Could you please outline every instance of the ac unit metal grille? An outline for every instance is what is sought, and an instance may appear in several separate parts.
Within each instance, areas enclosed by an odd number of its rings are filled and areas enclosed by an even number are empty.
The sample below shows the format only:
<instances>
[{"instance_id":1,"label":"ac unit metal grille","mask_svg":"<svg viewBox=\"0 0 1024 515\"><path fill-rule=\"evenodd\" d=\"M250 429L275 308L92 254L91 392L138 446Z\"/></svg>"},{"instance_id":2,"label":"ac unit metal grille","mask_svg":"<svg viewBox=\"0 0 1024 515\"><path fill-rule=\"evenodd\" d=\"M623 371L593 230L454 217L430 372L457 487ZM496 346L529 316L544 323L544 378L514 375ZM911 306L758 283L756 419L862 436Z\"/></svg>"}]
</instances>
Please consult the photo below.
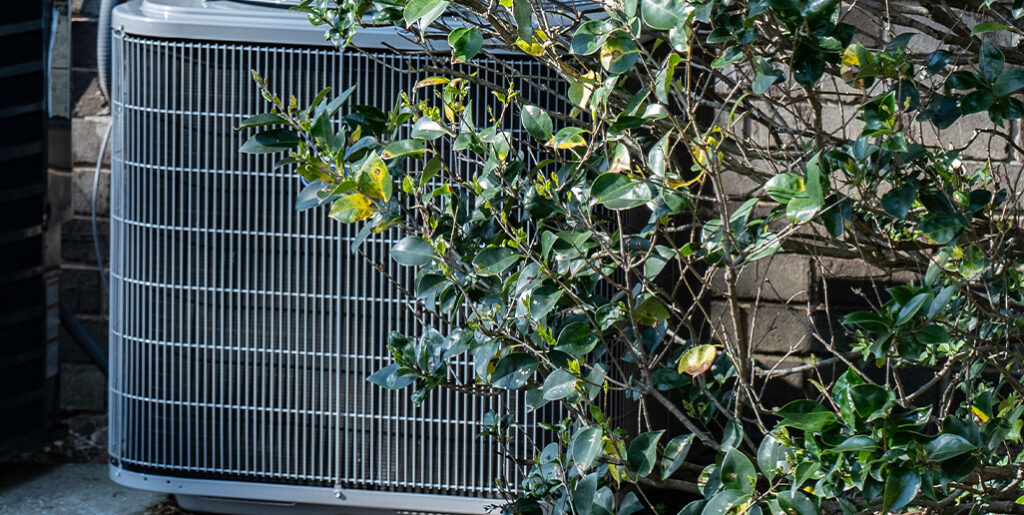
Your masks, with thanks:
<instances>
[{"instance_id":1,"label":"ac unit metal grille","mask_svg":"<svg viewBox=\"0 0 1024 515\"><path fill-rule=\"evenodd\" d=\"M364 379L390 361L384 344L389 330L416 333L422 330L398 289L348 249L359 228L332 222L321 209L296 213L293 201L303 185L290 170L272 170L273 158L238 153L249 133L232 129L242 120L267 108L248 73L254 68L269 79L275 90L308 103L320 87L330 85L337 91L358 83L353 103L388 107L399 90L409 91L424 76L400 71L423 59L383 53L340 52L332 49L164 40L115 33L113 99L116 129L112 155L111 346L111 458L128 470L185 477L500 498L494 479L501 476L513 488L520 478L512 460L499 459L495 441L476 436L484 412L512 408L522 429L511 453L525 459L548 440L521 399L508 395L482 399L445 391L432 393L421 408L410 404L407 391L385 392ZM552 96L530 87L522 77L552 85L556 79L535 63L509 61L521 76L481 70L481 78L500 85L514 79L531 103L557 109ZM398 235L390 232L369 238L361 248L392 275L411 286L414 272L387 259L387 250ZM470 374L472 363L464 362L459 373Z\"/></svg>"}]
</instances>

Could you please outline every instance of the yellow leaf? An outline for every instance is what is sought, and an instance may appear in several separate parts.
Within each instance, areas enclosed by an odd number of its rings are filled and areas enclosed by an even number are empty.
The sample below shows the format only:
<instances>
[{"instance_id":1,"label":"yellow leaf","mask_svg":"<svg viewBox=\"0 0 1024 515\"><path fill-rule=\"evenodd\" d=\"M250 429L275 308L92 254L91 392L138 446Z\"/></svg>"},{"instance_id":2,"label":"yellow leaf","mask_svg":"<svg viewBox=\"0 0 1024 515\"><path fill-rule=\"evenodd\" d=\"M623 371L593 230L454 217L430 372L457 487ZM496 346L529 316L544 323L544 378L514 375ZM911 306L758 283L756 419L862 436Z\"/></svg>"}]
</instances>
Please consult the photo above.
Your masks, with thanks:
<instances>
[{"instance_id":1,"label":"yellow leaf","mask_svg":"<svg viewBox=\"0 0 1024 515\"><path fill-rule=\"evenodd\" d=\"M435 76L417 82L413 89L417 89L431 86L448 84L450 80L444 77L439 77Z\"/></svg>"},{"instance_id":2,"label":"yellow leaf","mask_svg":"<svg viewBox=\"0 0 1024 515\"><path fill-rule=\"evenodd\" d=\"M367 197L359 193L354 193L340 198L335 201L330 211L329 216L343 223L352 223L364 220L373 215L372 203Z\"/></svg>"},{"instance_id":3,"label":"yellow leaf","mask_svg":"<svg viewBox=\"0 0 1024 515\"><path fill-rule=\"evenodd\" d=\"M608 171L612 173L619 173L628 172L631 168L631 158L628 151L625 146L620 144L615 147L612 158L612 162Z\"/></svg>"},{"instance_id":4,"label":"yellow leaf","mask_svg":"<svg viewBox=\"0 0 1024 515\"><path fill-rule=\"evenodd\" d=\"M684 352L680 358L678 364L678 370L679 374L686 373L694 377L700 375L709 369L715 360L717 353L716 347L706 344L693 347Z\"/></svg>"},{"instance_id":5,"label":"yellow leaf","mask_svg":"<svg viewBox=\"0 0 1024 515\"><path fill-rule=\"evenodd\" d=\"M843 54L841 63L843 67L850 67L859 66L859 60L857 56L857 51L855 45L851 45L846 48Z\"/></svg>"},{"instance_id":6,"label":"yellow leaf","mask_svg":"<svg viewBox=\"0 0 1024 515\"><path fill-rule=\"evenodd\" d=\"M613 465L609 465L608 470L609 473L616 483L616 488L620 488L621 486L622 475L619 469L619 466Z\"/></svg>"},{"instance_id":7,"label":"yellow leaf","mask_svg":"<svg viewBox=\"0 0 1024 515\"><path fill-rule=\"evenodd\" d=\"M535 57L540 56L543 52L543 47L539 42L527 43L521 39L517 39L515 43L517 47L521 49L523 52Z\"/></svg>"},{"instance_id":8,"label":"yellow leaf","mask_svg":"<svg viewBox=\"0 0 1024 515\"><path fill-rule=\"evenodd\" d=\"M841 62L840 74L843 79L852 84L859 89L863 89L862 81L857 79L858 70L860 66L858 54L858 45L854 44L847 47L844 51Z\"/></svg>"},{"instance_id":9,"label":"yellow leaf","mask_svg":"<svg viewBox=\"0 0 1024 515\"><path fill-rule=\"evenodd\" d=\"M692 179L688 180L682 180L669 177L667 180L669 187L676 189L683 187L689 186L695 183L700 182L703 180L705 173L705 169L702 168L699 174Z\"/></svg>"},{"instance_id":10,"label":"yellow leaf","mask_svg":"<svg viewBox=\"0 0 1024 515\"><path fill-rule=\"evenodd\" d=\"M382 200L386 202L390 199L392 192L391 178L385 162L379 156L376 152L372 152L366 159L363 164L358 178L358 188L360 192L370 198Z\"/></svg>"},{"instance_id":11,"label":"yellow leaf","mask_svg":"<svg viewBox=\"0 0 1024 515\"><path fill-rule=\"evenodd\" d=\"M982 410L975 406L971 407L972 412L978 420L982 423L984 423L988 421L990 417L983 412Z\"/></svg>"}]
</instances>

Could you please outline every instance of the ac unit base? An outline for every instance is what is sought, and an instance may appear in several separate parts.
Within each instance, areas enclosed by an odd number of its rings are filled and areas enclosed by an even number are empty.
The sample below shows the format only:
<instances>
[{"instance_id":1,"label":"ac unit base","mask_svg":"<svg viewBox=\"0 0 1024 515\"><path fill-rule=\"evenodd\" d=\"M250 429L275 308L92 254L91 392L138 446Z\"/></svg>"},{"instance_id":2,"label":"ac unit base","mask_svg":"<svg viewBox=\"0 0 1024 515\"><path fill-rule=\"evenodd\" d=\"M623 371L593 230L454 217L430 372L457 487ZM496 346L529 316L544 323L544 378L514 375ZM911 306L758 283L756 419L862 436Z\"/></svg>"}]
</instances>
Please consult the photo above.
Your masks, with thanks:
<instances>
[{"instance_id":1,"label":"ac unit base","mask_svg":"<svg viewBox=\"0 0 1024 515\"><path fill-rule=\"evenodd\" d=\"M175 499L180 507L190 511L230 515L347 515L392 515L400 512L393 510L367 509L363 508L334 506L300 503L288 503L265 501L248 501L244 500L186 495L176 495Z\"/></svg>"},{"instance_id":2,"label":"ac unit base","mask_svg":"<svg viewBox=\"0 0 1024 515\"><path fill-rule=\"evenodd\" d=\"M396 513L455 513L476 514L485 513L488 507L501 501L445 495L345 489L334 490L314 487L234 481L183 478L145 474L129 471L112 464L109 469L110 479L127 487L173 494L184 509L214 513L256 515L320 514L343 515L380 515Z\"/></svg>"}]
</instances>

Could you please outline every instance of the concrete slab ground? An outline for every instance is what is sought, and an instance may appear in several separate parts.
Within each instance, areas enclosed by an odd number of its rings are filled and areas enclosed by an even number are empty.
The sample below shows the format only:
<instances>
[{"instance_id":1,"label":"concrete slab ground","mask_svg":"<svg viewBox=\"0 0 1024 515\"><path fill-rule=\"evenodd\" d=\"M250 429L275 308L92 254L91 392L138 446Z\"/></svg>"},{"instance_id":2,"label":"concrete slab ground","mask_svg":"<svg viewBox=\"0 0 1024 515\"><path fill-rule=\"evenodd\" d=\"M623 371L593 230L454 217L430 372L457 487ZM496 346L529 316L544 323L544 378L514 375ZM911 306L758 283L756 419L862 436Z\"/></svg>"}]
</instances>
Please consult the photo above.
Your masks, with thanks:
<instances>
[{"instance_id":1,"label":"concrete slab ground","mask_svg":"<svg viewBox=\"0 0 1024 515\"><path fill-rule=\"evenodd\" d=\"M0 467L0 514L33 515L37 514L100 515L144 515L149 507L168 500L166 495L125 488L108 479L106 464L91 464L69 463L55 465L19 464L2 463Z\"/></svg>"}]
</instances>

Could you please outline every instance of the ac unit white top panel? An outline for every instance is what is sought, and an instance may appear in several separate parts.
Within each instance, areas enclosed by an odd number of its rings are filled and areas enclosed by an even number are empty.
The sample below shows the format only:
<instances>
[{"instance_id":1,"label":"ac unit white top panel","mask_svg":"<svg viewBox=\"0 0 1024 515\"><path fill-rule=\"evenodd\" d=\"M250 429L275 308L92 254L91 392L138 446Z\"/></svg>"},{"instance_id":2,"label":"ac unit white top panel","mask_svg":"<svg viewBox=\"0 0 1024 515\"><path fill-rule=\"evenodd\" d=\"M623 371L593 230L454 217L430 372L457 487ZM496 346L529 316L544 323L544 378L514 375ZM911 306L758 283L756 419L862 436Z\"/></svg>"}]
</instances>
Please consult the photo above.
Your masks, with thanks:
<instances>
[{"instance_id":1,"label":"ac unit white top panel","mask_svg":"<svg viewBox=\"0 0 1024 515\"><path fill-rule=\"evenodd\" d=\"M324 40L325 26L311 26L304 14L287 10L287 1L261 0L264 5L230 0L132 0L115 8L112 20L112 29L134 35L184 40L223 41L228 42L331 46ZM418 49L399 35L394 28L364 28L357 31L353 44L365 49L380 49L391 47L402 49Z\"/></svg>"}]
</instances>

